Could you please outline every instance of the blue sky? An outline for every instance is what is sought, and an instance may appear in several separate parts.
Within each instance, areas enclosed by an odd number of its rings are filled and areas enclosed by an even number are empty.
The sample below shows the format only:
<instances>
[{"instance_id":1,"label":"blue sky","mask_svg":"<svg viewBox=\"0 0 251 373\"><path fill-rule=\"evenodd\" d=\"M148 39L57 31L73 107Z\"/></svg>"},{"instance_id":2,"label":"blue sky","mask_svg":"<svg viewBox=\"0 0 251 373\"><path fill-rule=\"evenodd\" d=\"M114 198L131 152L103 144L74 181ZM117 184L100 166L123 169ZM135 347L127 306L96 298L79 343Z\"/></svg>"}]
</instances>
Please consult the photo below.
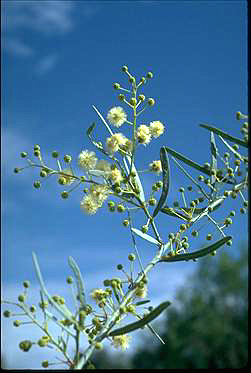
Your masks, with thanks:
<instances>
[{"instance_id":1,"label":"blue sky","mask_svg":"<svg viewBox=\"0 0 251 373\"><path fill-rule=\"evenodd\" d=\"M117 277L116 264L121 263L127 266L127 255L133 249L128 230L121 225L124 215L112 214L104 207L94 216L87 216L80 209L81 190L77 189L67 201L60 198L62 188L54 179L43 181L41 189L36 191L32 186L33 181L39 179L38 170L27 170L17 175L13 173L13 168L25 166L25 161L20 158L20 151L26 151L31 154L34 144L39 144L44 158L52 168L57 165L50 155L53 150L58 150L61 155L72 154L74 166L78 155L82 149L94 150L85 134L87 129L94 120L97 124L95 135L103 140L107 134L103 125L92 108L94 104L105 118L110 107L121 105L111 84L118 81L124 88L129 88L126 76L120 70L125 63L138 80L150 70L155 76L142 88L142 93L155 99L156 104L142 113L142 124L158 119L165 124L166 133L146 146L138 149L136 165L143 170L154 159L159 159L159 150L162 145L166 145L201 163L208 161L210 152L209 133L197 125L203 122L210 123L240 138L240 124L235 118L235 111L247 112L247 29L246 1L38 1L4 1L2 7L2 217L2 280L5 298L16 297L22 289L22 280L29 279L34 285L34 292L38 289L32 265L31 252L36 251L45 278L51 293L65 292L64 280L70 273L67 263L68 255L73 256L82 270L88 293L95 287L101 287L103 279L112 274ZM187 276L195 267L191 262L183 264L175 264L170 268L163 267L151 274L152 284L148 292L155 304L164 299L174 299L175 288L184 282ZM234 225L228 231L236 237L232 248L222 248L234 253L238 252L238 245L247 240L247 217L237 215ZM178 187L190 184L171 161L171 185L169 204L178 198ZM8 360L15 350L16 361L9 361L10 367L36 368L30 357L16 350L16 345L12 344L5 353ZM4 341L21 340L25 333L24 329L14 330L8 321L4 320ZM164 238L177 226L177 221L162 215L157 221ZM153 255L153 247L138 238L137 242L144 264ZM148 192L154 179L147 173L142 181ZM194 242L194 249L205 243L204 237L208 233L205 227L200 240ZM135 218L136 228L145 223L137 214ZM37 348L33 353L36 358L40 352ZM227 150L219 143L219 149ZM227 212L233 208L230 203ZM166 281L161 280L165 275Z\"/></svg>"}]
</instances>

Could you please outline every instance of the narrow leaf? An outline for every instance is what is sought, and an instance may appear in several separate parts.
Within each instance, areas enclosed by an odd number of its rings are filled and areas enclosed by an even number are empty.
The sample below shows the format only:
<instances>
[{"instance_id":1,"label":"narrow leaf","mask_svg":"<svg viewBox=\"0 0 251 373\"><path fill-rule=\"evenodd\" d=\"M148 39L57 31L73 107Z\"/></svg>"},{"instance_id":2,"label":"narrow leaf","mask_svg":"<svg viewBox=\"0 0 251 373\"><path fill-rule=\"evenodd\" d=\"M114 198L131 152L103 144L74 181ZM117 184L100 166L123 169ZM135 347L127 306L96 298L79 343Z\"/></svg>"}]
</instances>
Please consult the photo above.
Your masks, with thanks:
<instances>
[{"instance_id":1,"label":"narrow leaf","mask_svg":"<svg viewBox=\"0 0 251 373\"><path fill-rule=\"evenodd\" d=\"M86 302L84 288L84 282L79 268L77 264L74 259L70 256L68 259L69 266L70 266L74 273L76 280L77 287L78 293L78 297L80 302L83 308L86 304Z\"/></svg>"},{"instance_id":2,"label":"narrow leaf","mask_svg":"<svg viewBox=\"0 0 251 373\"><path fill-rule=\"evenodd\" d=\"M217 169L217 149L215 141L213 132L210 132L210 136L211 154L211 169L216 171ZM214 184L216 180L216 176L215 175L211 175L211 183Z\"/></svg>"},{"instance_id":3,"label":"narrow leaf","mask_svg":"<svg viewBox=\"0 0 251 373\"><path fill-rule=\"evenodd\" d=\"M135 228L131 228L133 232L142 238L148 241L157 245L159 245L159 243L156 239L151 236L147 234L142 232L139 230Z\"/></svg>"},{"instance_id":4,"label":"narrow leaf","mask_svg":"<svg viewBox=\"0 0 251 373\"><path fill-rule=\"evenodd\" d=\"M102 115L101 114L98 110L93 104L92 106L93 108L96 112L102 121L105 125L110 134L113 135L113 133L109 126L106 122Z\"/></svg>"},{"instance_id":5,"label":"narrow leaf","mask_svg":"<svg viewBox=\"0 0 251 373\"><path fill-rule=\"evenodd\" d=\"M136 306L142 305L150 302L150 300L143 300L145 301L140 301L135 303Z\"/></svg>"},{"instance_id":6,"label":"narrow leaf","mask_svg":"<svg viewBox=\"0 0 251 373\"><path fill-rule=\"evenodd\" d=\"M88 137L90 137L93 131L96 126L95 122L87 129L86 133Z\"/></svg>"},{"instance_id":7,"label":"narrow leaf","mask_svg":"<svg viewBox=\"0 0 251 373\"><path fill-rule=\"evenodd\" d=\"M217 128L210 125L204 124L200 124L200 126L213 132L235 143L245 147L247 148L249 144L240 139L232 136Z\"/></svg>"},{"instance_id":8,"label":"narrow leaf","mask_svg":"<svg viewBox=\"0 0 251 373\"><path fill-rule=\"evenodd\" d=\"M104 172L106 171L98 170L89 170L88 173L93 176L100 177L104 177L106 173Z\"/></svg>"},{"instance_id":9,"label":"narrow leaf","mask_svg":"<svg viewBox=\"0 0 251 373\"><path fill-rule=\"evenodd\" d=\"M138 174L135 166L133 162L132 167L132 172L134 172L136 176L135 177L137 183L140 190L140 198L143 203L145 200L144 191ZM129 163L130 166L131 164L131 157L127 155L126 157ZM124 162L125 164L125 161Z\"/></svg>"},{"instance_id":10,"label":"narrow leaf","mask_svg":"<svg viewBox=\"0 0 251 373\"><path fill-rule=\"evenodd\" d=\"M162 174L163 184L161 196L155 209L152 217L155 217L163 206L166 200L169 191L170 181L170 168L169 163L168 156L166 152L165 147L161 147L160 152L160 159L162 167Z\"/></svg>"},{"instance_id":11,"label":"narrow leaf","mask_svg":"<svg viewBox=\"0 0 251 373\"><path fill-rule=\"evenodd\" d=\"M231 237L233 236L228 236L221 239L215 243L204 248L200 250L198 250L192 253L183 254L179 254L172 256L167 255L161 257L160 262L170 262L181 261L185 260L185 261L202 257L213 252L226 243L233 238Z\"/></svg>"},{"instance_id":12,"label":"narrow leaf","mask_svg":"<svg viewBox=\"0 0 251 373\"><path fill-rule=\"evenodd\" d=\"M123 327L117 329L109 333L109 336L115 336L123 334L126 334L140 328L142 328L161 314L161 313L172 303L168 301L162 303L148 314L140 320L133 323L131 323Z\"/></svg>"},{"instance_id":13,"label":"narrow leaf","mask_svg":"<svg viewBox=\"0 0 251 373\"><path fill-rule=\"evenodd\" d=\"M32 256L36 274L41 287L41 290L43 294L47 297L49 302L56 308L58 312L62 314L65 318L71 320L74 324L75 322L75 321L71 312L65 305L58 305L49 294L45 286L40 269L37 259L36 255L33 251L32 254Z\"/></svg>"},{"instance_id":14,"label":"narrow leaf","mask_svg":"<svg viewBox=\"0 0 251 373\"><path fill-rule=\"evenodd\" d=\"M210 176L210 171L206 168L193 161L179 153L166 146L165 145L165 150L176 158L182 161L192 167L209 176Z\"/></svg>"},{"instance_id":15,"label":"narrow leaf","mask_svg":"<svg viewBox=\"0 0 251 373\"><path fill-rule=\"evenodd\" d=\"M228 148L228 149L234 153L236 157L242 160L243 160L243 157L234 149L233 148L233 147L228 144L220 135L219 137L222 141Z\"/></svg>"}]
</instances>

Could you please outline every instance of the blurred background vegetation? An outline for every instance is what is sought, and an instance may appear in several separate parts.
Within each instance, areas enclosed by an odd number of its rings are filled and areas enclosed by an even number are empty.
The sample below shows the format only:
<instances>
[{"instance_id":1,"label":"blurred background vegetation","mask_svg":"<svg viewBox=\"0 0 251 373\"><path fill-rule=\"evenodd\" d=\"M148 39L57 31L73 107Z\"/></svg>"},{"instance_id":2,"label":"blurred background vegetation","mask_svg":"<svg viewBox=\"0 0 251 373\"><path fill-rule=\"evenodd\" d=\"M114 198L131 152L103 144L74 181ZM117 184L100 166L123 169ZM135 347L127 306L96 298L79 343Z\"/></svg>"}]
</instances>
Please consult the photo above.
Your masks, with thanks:
<instances>
[{"instance_id":1,"label":"blurred background vegetation","mask_svg":"<svg viewBox=\"0 0 251 373\"><path fill-rule=\"evenodd\" d=\"M112 354L105 349L95 354L92 361L97 369L155 369L178 368L182 369L217 368L245 368L248 364L248 248L241 247L238 257L231 256L225 251L215 257L209 256L198 261L198 268L178 292L176 298L176 302L169 307L161 321L156 321L153 325L165 342L165 345L151 342L154 335L144 338L136 351L129 357L124 358L122 354Z\"/></svg>"}]
</instances>

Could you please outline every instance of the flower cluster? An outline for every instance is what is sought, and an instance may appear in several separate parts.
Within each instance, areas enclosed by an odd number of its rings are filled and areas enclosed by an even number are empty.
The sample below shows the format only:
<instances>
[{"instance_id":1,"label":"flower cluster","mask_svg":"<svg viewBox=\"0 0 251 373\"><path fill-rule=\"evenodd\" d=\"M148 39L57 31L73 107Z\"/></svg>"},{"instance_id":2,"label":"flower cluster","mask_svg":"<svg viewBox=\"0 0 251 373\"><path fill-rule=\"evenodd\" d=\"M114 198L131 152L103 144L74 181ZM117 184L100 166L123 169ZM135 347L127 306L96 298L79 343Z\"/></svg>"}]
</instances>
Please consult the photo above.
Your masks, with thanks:
<instances>
[{"instance_id":1,"label":"flower cluster","mask_svg":"<svg viewBox=\"0 0 251 373\"><path fill-rule=\"evenodd\" d=\"M123 109L124 108L118 107L113 107L113 108L109 110L107 117L108 121L113 125L116 127L120 127L122 124L126 122L127 116Z\"/></svg>"},{"instance_id":2,"label":"flower cluster","mask_svg":"<svg viewBox=\"0 0 251 373\"><path fill-rule=\"evenodd\" d=\"M78 157L78 163L79 167L85 170L90 170L95 168L98 158L97 160L95 153L92 151L85 150L81 152Z\"/></svg>"}]
</instances>

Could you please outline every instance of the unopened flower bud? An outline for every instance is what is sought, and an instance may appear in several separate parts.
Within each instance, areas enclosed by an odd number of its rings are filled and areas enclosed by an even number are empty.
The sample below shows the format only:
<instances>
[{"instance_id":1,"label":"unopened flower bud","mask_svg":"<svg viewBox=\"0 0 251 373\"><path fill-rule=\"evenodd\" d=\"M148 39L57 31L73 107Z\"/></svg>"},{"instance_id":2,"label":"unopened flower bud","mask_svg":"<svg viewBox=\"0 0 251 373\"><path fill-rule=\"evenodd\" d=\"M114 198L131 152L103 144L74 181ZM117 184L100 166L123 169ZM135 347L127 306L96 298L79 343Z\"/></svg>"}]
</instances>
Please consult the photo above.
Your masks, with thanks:
<instances>
[{"instance_id":1,"label":"unopened flower bud","mask_svg":"<svg viewBox=\"0 0 251 373\"><path fill-rule=\"evenodd\" d=\"M64 191L61 193L61 197L64 199L67 199L69 195L70 194L66 191Z\"/></svg>"},{"instance_id":2,"label":"unopened flower bud","mask_svg":"<svg viewBox=\"0 0 251 373\"><path fill-rule=\"evenodd\" d=\"M148 72L147 75L148 80L149 79L153 78L153 73L152 72Z\"/></svg>"},{"instance_id":3,"label":"unopened flower bud","mask_svg":"<svg viewBox=\"0 0 251 373\"><path fill-rule=\"evenodd\" d=\"M73 283L73 279L70 275L69 278L68 276L66 280L68 284L72 284Z\"/></svg>"},{"instance_id":4,"label":"unopened flower bud","mask_svg":"<svg viewBox=\"0 0 251 373\"><path fill-rule=\"evenodd\" d=\"M44 338L42 338L38 340L37 344L41 347L46 347L48 344L49 340Z\"/></svg>"},{"instance_id":5,"label":"unopened flower bud","mask_svg":"<svg viewBox=\"0 0 251 373\"><path fill-rule=\"evenodd\" d=\"M125 64L123 67L122 65L122 70L123 72L127 72L128 70L128 68Z\"/></svg>"},{"instance_id":6,"label":"unopened flower bud","mask_svg":"<svg viewBox=\"0 0 251 373\"><path fill-rule=\"evenodd\" d=\"M30 312L35 313L36 312L36 308L33 304L31 307L30 305Z\"/></svg>"},{"instance_id":7,"label":"unopened flower bud","mask_svg":"<svg viewBox=\"0 0 251 373\"><path fill-rule=\"evenodd\" d=\"M41 365L43 368L47 368L49 365L48 361L47 360L43 360L45 361L42 361Z\"/></svg>"},{"instance_id":8,"label":"unopened flower bud","mask_svg":"<svg viewBox=\"0 0 251 373\"><path fill-rule=\"evenodd\" d=\"M191 236L197 237L198 235L198 231L194 230L194 232L193 230L191 234L193 235Z\"/></svg>"},{"instance_id":9,"label":"unopened flower bud","mask_svg":"<svg viewBox=\"0 0 251 373\"><path fill-rule=\"evenodd\" d=\"M23 158L27 157L27 153L25 152L21 152L21 157Z\"/></svg>"},{"instance_id":10,"label":"unopened flower bud","mask_svg":"<svg viewBox=\"0 0 251 373\"><path fill-rule=\"evenodd\" d=\"M13 323L13 325L16 327L18 327L23 323L19 320L15 320Z\"/></svg>"},{"instance_id":11,"label":"unopened flower bud","mask_svg":"<svg viewBox=\"0 0 251 373\"><path fill-rule=\"evenodd\" d=\"M118 97L120 101L124 101L125 99L125 98L124 94L119 94Z\"/></svg>"},{"instance_id":12,"label":"unopened flower bud","mask_svg":"<svg viewBox=\"0 0 251 373\"><path fill-rule=\"evenodd\" d=\"M5 310L3 313L3 316L7 318L11 316L11 312L9 310Z\"/></svg>"},{"instance_id":13,"label":"unopened flower bud","mask_svg":"<svg viewBox=\"0 0 251 373\"><path fill-rule=\"evenodd\" d=\"M136 83L136 81L135 77L131 76L129 78L129 82L132 83Z\"/></svg>"},{"instance_id":14,"label":"unopened flower bud","mask_svg":"<svg viewBox=\"0 0 251 373\"><path fill-rule=\"evenodd\" d=\"M54 158L58 158L59 154L57 151L53 151L52 154L53 159Z\"/></svg>"},{"instance_id":15,"label":"unopened flower bud","mask_svg":"<svg viewBox=\"0 0 251 373\"><path fill-rule=\"evenodd\" d=\"M207 240L212 240L212 234L208 234L206 237Z\"/></svg>"},{"instance_id":16,"label":"unopened flower bud","mask_svg":"<svg viewBox=\"0 0 251 373\"><path fill-rule=\"evenodd\" d=\"M72 159L73 158L69 155L64 155L64 159L65 163L70 163Z\"/></svg>"},{"instance_id":17,"label":"unopened flower bud","mask_svg":"<svg viewBox=\"0 0 251 373\"><path fill-rule=\"evenodd\" d=\"M25 281L24 280L23 285L25 288L29 288L30 284L30 282L29 281Z\"/></svg>"},{"instance_id":18,"label":"unopened flower bud","mask_svg":"<svg viewBox=\"0 0 251 373\"><path fill-rule=\"evenodd\" d=\"M40 181L35 181L33 184L34 188L38 189L42 186L41 185Z\"/></svg>"},{"instance_id":19,"label":"unopened flower bud","mask_svg":"<svg viewBox=\"0 0 251 373\"><path fill-rule=\"evenodd\" d=\"M137 102L137 101L135 97L132 97L129 102L131 102L129 103L133 106L136 106Z\"/></svg>"},{"instance_id":20,"label":"unopened flower bud","mask_svg":"<svg viewBox=\"0 0 251 373\"><path fill-rule=\"evenodd\" d=\"M117 211L120 212L124 212L125 211L125 207L121 204L118 204L117 207Z\"/></svg>"},{"instance_id":21,"label":"unopened flower bud","mask_svg":"<svg viewBox=\"0 0 251 373\"><path fill-rule=\"evenodd\" d=\"M113 87L115 90L119 90L120 88L120 84L119 83L115 83L114 82Z\"/></svg>"},{"instance_id":22,"label":"unopened flower bud","mask_svg":"<svg viewBox=\"0 0 251 373\"><path fill-rule=\"evenodd\" d=\"M32 343L32 342L28 340L26 340L19 343L19 345L20 349L25 352L29 351L30 347L31 349Z\"/></svg>"},{"instance_id":23,"label":"unopened flower bud","mask_svg":"<svg viewBox=\"0 0 251 373\"><path fill-rule=\"evenodd\" d=\"M47 174L43 169L40 173L40 177L42 177L42 178L47 176Z\"/></svg>"},{"instance_id":24,"label":"unopened flower bud","mask_svg":"<svg viewBox=\"0 0 251 373\"><path fill-rule=\"evenodd\" d=\"M145 102L145 96L142 94L138 96L138 99L143 102L144 100Z\"/></svg>"},{"instance_id":25,"label":"unopened flower bud","mask_svg":"<svg viewBox=\"0 0 251 373\"><path fill-rule=\"evenodd\" d=\"M20 294L18 297L19 302L24 302L26 298L25 294Z\"/></svg>"},{"instance_id":26,"label":"unopened flower bud","mask_svg":"<svg viewBox=\"0 0 251 373\"><path fill-rule=\"evenodd\" d=\"M67 182L65 177L61 176L60 178L59 176L58 183L61 185L65 185Z\"/></svg>"},{"instance_id":27,"label":"unopened flower bud","mask_svg":"<svg viewBox=\"0 0 251 373\"><path fill-rule=\"evenodd\" d=\"M155 100L153 98L149 98L148 100L148 104L149 106L153 106L155 104Z\"/></svg>"},{"instance_id":28,"label":"unopened flower bud","mask_svg":"<svg viewBox=\"0 0 251 373\"><path fill-rule=\"evenodd\" d=\"M129 262L130 261L134 261L136 258L135 254L132 253L128 255Z\"/></svg>"},{"instance_id":29,"label":"unopened flower bud","mask_svg":"<svg viewBox=\"0 0 251 373\"><path fill-rule=\"evenodd\" d=\"M154 206L157 202L155 198L150 198L149 201L148 200L150 206Z\"/></svg>"},{"instance_id":30,"label":"unopened flower bud","mask_svg":"<svg viewBox=\"0 0 251 373\"><path fill-rule=\"evenodd\" d=\"M129 220L125 219L123 222L123 224L126 228L129 224Z\"/></svg>"},{"instance_id":31,"label":"unopened flower bud","mask_svg":"<svg viewBox=\"0 0 251 373\"><path fill-rule=\"evenodd\" d=\"M141 228L141 230L144 234L145 233L148 231L148 226L147 225L143 225Z\"/></svg>"}]
</instances>

